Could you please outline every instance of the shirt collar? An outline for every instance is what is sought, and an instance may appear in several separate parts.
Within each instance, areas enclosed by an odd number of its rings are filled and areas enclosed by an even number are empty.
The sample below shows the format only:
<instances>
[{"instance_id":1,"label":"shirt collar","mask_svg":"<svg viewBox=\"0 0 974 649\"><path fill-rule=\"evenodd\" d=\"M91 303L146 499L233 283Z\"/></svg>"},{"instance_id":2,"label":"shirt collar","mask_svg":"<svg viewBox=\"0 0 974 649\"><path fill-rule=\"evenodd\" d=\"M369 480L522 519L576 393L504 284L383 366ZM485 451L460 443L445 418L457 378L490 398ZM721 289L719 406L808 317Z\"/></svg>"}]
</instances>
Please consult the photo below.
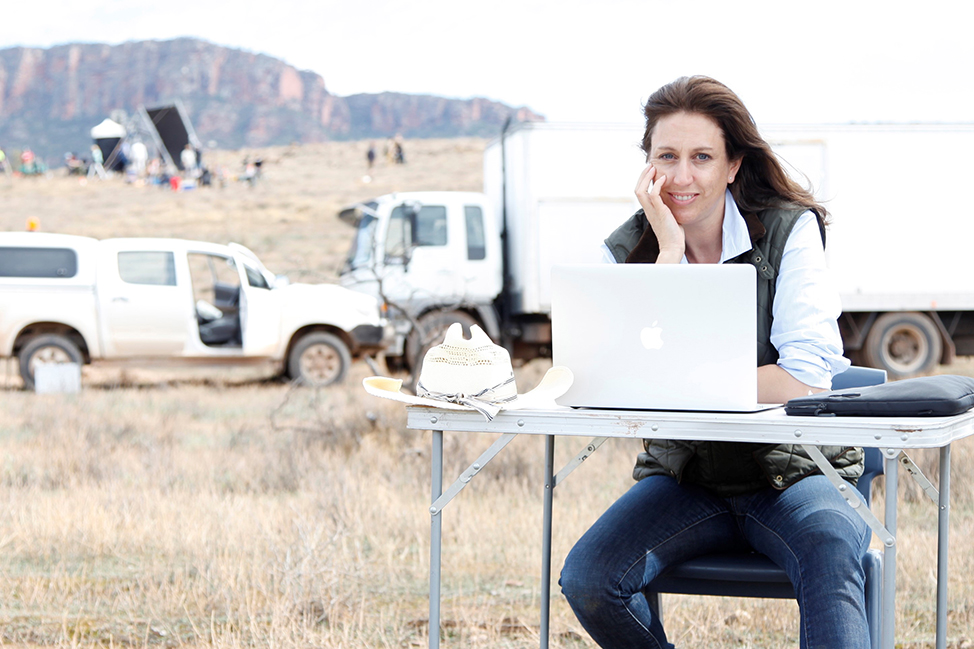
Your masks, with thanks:
<instances>
[{"instance_id":1,"label":"shirt collar","mask_svg":"<svg viewBox=\"0 0 974 649\"><path fill-rule=\"evenodd\" d=\"M753 245L747 224L738 207L729 189L725 193L725 201L724 216L722 226L722 248L719 264L752 250ZM688 263L685 254L681 263Z\"/></svg>"},{"instance_id":2,"label":"shirt collar","mask_svg":"<svg viewBox=\"0 0 974 649\"><path fill-rule=\"evenodd\" d=\"M747 224L738 207L729 189L725 193L725 206L722 230L722 250L719 264L750 251L752 248L752 243Z\"/></svg>"}]
</instances>

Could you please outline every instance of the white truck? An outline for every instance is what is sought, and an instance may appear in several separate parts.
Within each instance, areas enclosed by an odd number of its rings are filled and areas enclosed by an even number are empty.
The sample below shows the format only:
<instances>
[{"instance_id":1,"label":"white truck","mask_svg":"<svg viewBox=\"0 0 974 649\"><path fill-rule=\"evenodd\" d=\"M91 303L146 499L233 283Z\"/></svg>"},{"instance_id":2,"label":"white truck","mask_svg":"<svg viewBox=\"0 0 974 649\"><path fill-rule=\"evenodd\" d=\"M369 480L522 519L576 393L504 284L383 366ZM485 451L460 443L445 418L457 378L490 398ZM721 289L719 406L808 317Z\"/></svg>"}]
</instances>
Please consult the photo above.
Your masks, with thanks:
<instances>
[{"instance_id":1,"label":"white truck","mask_svg":"<svg viewBox=\"0 0 974 649\"><path fill-rule=\"evenodd\" d=\"M283 374L308 384L327 385L343 379L353 359L382 350L391 333L375 298L334 285L293 284L270 273L250 250L237 244L224 245L175 239L125 238L99 240L79 236L28 232L0 233L0 357L16 357L26 387L32 387L38 362L151 361L236 365L270 362Z\"/></svg>"},{"instance_id":2,"label":"white truck","mask_svg":"<svg viewBox=\"0 0 974 649\"><path fill-rule=\"evenodd\" d=\"M426 192L392 194L345 208L339 217L357 227L356 240L341 277L342 285L377 296L399 314L396 339L386 356L407 365L417 357L423 337L410 329L413 322L426 332L454 320L477 323L521 360L550 355L550 268L553 263L599 262L601 241L638 208L632 189L646 161L638 146L643 134L641 126L521 123L488 144L484 156L484 193ZM938 363L950 363L955 355L974 355L974 288L963 263L974 236L974 218L964 217L965 202L956 198L974 174L974 165L956 154L974 144L974 125L813 125L761 127L761 131L798 182L811 187L830 212L827 258L840 290L843 307L840 326L847 354L857 363L883 368L896 378L930 371Z\"/></svg>"}]
</instances>

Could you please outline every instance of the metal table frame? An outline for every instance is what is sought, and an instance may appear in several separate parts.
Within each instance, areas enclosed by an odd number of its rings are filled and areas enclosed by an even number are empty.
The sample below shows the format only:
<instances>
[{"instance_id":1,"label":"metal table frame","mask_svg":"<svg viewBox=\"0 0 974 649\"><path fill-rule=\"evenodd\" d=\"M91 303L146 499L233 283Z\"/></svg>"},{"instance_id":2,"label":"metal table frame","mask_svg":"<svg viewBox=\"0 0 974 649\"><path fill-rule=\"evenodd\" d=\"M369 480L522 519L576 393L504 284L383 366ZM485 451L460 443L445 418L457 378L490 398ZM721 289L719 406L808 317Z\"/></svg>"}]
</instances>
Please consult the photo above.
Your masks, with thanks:
<instances>
[{"instance_id":1,"label":"metal table frame","mask_svg":"<svg viewBox=\"0 0 974 649\"><path fill-rule=\"evenodd\" d=\"M411 406L407 408L407 428L432 431L429 648L439 648L442 510L482 468L519 434L542 435L546 437L544 478L540 647L548 648L551 571L551 536L553 490L609 437L641 439L655 437L670 439L802 444L826 475L883 542L882 629L880 647L894 649L895 639L896 522L898 471L901 464L938 507L938 543L936 649L946 649L948 540L949 536L950 443L974 433L974 411L953 417L933 418L837 417L788 417L781 408L749 414L729 413L558 409L505 411L488 424L478 412ZM817 446L839 445L881 448L885 459L886 497L884 523L878 520L825 460ZM443 432L484 432L501 434L444 492L442 471ZM903 449L940 448L940 490L925 477ZM593 438L557 475L554 470L554 436Z\"/></svg>"}]
</instances>

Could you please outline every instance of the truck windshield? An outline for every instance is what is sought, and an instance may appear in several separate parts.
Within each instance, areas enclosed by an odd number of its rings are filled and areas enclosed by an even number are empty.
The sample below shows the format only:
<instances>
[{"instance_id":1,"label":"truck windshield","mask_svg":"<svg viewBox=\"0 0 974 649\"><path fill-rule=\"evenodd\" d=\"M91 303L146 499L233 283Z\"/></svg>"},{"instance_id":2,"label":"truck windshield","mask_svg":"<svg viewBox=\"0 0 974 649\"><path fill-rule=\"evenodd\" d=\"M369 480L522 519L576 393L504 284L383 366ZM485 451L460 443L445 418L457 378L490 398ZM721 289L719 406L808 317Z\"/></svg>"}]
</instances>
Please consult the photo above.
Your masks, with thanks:
<instances>
[{"instance_id":1,"label":"truck windshield","mask_svg":"<svg viewBox=\"0 0 974 649\"><path fill-rule=\"evenodd\" d=\"M362 267L368 266L371 262L377 219L369 214L363 214L354 238L349 256L346 263L347 270L355 270Z\"/></svg>"}]
</instances>

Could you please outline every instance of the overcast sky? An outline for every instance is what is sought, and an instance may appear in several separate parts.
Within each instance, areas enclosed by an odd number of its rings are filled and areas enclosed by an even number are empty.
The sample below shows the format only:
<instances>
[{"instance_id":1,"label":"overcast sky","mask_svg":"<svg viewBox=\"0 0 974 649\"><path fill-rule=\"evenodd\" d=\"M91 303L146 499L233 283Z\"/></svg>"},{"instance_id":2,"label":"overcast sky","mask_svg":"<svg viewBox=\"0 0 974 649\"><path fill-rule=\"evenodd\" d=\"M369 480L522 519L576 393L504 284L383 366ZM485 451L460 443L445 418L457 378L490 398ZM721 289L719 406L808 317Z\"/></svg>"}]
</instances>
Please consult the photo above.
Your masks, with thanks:
<instances>
[{"instance_id":1,"label":"overcast sky","mask_svg":"<svg viewBox=\"0 0 974 649\"><path fill-rule=\"evenodd\" d=\"M342 96L362 92L393 91L459 97L483 96L517 106L525 105L555 121L634 122L640 120L640 104L655 88L684 74L708 74L726 83L742 97L759 122L974 121L974 40L967 3L942 1L776 0L612 0L584 1L498 0L471 2L460 0L194 0L190 2L154 3L131 0L49 0L43 3L3 0L0 46L46 46L74 41L120 43L125 41L195 36L223 45L271 55L297 67L318 72L331 92Z\"/></svg>"}]
</instances>

